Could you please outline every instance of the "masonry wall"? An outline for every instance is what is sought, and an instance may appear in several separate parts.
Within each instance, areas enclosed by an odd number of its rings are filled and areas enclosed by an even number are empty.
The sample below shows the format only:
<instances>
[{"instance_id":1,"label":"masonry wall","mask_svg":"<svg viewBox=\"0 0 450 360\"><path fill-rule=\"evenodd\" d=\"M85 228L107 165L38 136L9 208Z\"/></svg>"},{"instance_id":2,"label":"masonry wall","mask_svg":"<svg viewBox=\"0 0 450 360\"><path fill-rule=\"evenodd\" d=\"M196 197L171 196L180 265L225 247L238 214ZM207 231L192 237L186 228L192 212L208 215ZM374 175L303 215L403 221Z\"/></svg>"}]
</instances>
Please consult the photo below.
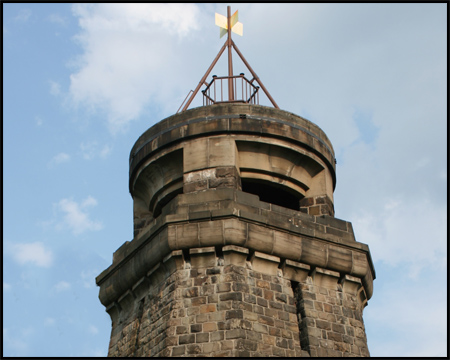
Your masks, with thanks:
<instances>
[{"instance_id":1,"label":"masonry wall","mask_svg":"<svg viewBox=\"0 0 450 360\"><path fill-rule=\"evenodd\" d=\"M294 285L294 295L298 313L301 338L301 346L311 357L325 357L358 356L369 357L369 354L362 315L363 311L363 304L354 293L344 293L341 284L335 284L334 288L322 286L316 286L313 279L309 277L306 282Z\"/></svg>"},{"instance_id":2,"label":"masonry wall","mask_svg":"<svg viewBox=\"0 0 450 360\"><path fill-rule=\"evenodd\" d=\"M332 272L319 269L312 273L307 265L291 262L282 268L278 257L257 252L250 256L248 249L231 245L218 249L211 247L192 249L187 252L175 251L160 264L150 271L146 279L135 286L132 292L126 294L119 301L118 310L113 319L113 326L108 356L219 356L223 357L276 356L287 357L369 355L362 320L362 307L355 292L357 280L347 293ZM305 281L300 283L287 279L294 268L303 273ZM316 280L321 286L314 285Z\"/></svg>"}]
</instances>

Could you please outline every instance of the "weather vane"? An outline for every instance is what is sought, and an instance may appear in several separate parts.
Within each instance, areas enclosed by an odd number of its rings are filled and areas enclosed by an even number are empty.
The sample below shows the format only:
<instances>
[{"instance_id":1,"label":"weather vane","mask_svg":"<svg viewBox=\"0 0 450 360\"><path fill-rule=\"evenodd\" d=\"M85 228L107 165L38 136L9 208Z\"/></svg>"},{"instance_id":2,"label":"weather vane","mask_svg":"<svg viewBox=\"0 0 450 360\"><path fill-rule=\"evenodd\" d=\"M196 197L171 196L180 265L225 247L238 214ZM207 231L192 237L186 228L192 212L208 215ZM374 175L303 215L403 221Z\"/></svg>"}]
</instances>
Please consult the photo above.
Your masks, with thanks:
<instances>
[{"instance_id":1,"label":"weather vane","mask_svg":"<svg viewBox=\"0 0 450 360\"><path fill-rule=\"evenodd\" d=\"M222 38L228 31L229 26L228 25L228 19L230 19L230 23L231 31L241 36L243 36L243 24L239 22L238 21L238 12L236 9L236 12L231 16L226 17L217 13L215 13L215 24L220 27L220 38ZM230 8L228 6L228 12Z\"/></svg>"},{"instance_id":2,"label":"weather vane","mask_svg":"<svg viewBox=\"0 0 450 360\"><path fill-rule=\"evenodd\" d=\"M202 85L207 85L207 91L215 80L213 75L213 80L210 84L205 81L207 77L216 64L218 60L226 48L228 48L228 77L226 77L228 81L228 102L244 102L249 103L254 100L260 86L261 88L272 103L275 108L279 108L276 103L248 63L231 38L231 31L241 36L243 35L243 24L238 21L238 11L236 10L232 17L230 6L227 6L227 15L226 17L215 12L215 24L220 27L220 38L227 34L227 39L218 54L197 86L195 90L190 92L177 111L178 113L191 92L193 93L181 111L186 111ZM239 77L244 81L245 80L247 84L253 91L252 95L246 100L235 100L234 95L235 94L233 80L238 76L233 76L232 55L232 47L234 49L253 76L252 80L245 79L242 73ZM208 98L213 103L217 103L218 101ZM258 84L258 87L252 84L255 80Z\"/></svg>"}]
</instances>

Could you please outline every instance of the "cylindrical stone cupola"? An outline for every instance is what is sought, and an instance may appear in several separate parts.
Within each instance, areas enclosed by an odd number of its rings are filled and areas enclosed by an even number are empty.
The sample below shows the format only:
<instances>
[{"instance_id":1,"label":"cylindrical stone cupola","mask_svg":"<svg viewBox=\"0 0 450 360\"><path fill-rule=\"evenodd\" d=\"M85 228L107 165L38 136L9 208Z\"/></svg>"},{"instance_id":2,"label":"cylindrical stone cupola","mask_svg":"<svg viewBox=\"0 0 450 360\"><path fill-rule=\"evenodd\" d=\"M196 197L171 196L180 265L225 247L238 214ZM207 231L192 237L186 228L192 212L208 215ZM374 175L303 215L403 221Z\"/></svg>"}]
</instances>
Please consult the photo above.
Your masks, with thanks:
<instances>
[{"instance_id":1,"label":"cylindrical stone cupola","mask_svg":"<svg viewBox=\"0 0 450 360\"><path fill-rule=\"evenodd\" d=\"M286 111L257 105L239 104L218 104L186 111L167 118L149 129L138 139L131 152L130 161L130 189L134 202L134 225L136 234L147 224L162 213L170 213L174 210L165 206L178 195L225 188L230 188L256 195L261 201L314 215L325 215L334 216L333 193L336 181L334 152L330 141L321 129L309 121Z\"/></svg>"}]
</instances>

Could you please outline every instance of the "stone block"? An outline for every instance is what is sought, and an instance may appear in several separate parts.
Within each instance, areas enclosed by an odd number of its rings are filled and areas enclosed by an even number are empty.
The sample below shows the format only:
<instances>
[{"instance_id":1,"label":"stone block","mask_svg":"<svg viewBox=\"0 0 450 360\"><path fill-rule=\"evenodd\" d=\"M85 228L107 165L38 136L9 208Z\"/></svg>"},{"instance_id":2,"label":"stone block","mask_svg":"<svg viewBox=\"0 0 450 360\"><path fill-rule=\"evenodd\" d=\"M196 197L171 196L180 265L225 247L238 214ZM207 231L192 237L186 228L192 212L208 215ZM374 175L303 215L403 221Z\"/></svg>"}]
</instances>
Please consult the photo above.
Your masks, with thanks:
<instances>
[{"instance_id":1,"label":"stone block","mask_svg":"<svg viewBox=\"0 0 450 360\"><path fill-rule=\"evenodd\" d=\"M186 350L186 346L184 345L180 346L175 346L172 348L172 352L171 356L175 357L184 355Z\"/></svg>"},{"instance_id":2,"label":"stone block","mask_svg":"<svg viewBox=\"0 0 450 360\"><path fill-rule=\"evenodd\" d=\"M339 229L346 232L348 231L347 222L330 216L324 215L316 217L316 222L320 224L338 229Z\"/></svg>"},{"instance_id":3,"label":"stone block","mask_svg":"<svg viewBox=\"0 0 450 360\"><path fill-rule=\"evenodd\" d=\"M198 244L198 224L181 224L176 226L176 243L178 248L189 248L195 246L194 244Z\"/></svg>"},{"instance_id":4,"label":"stone block","mask_svg":"<svg viewBox=\"0 0 450 360\"><path fill-rule=\"evenodd\" d=\"M209 138L209 166L235 166L237 159L237 150L236 145L233 138L227 136L225 137L215 137Z\"/></svg>"},{"instance_id":5,"label":"stone block","mask_svg":"<svg viewBox=\"0 0 450 360\"><path fill-rule=\"evenodd\" d=\"M202 313L206 313L215 312L216 310L216 304L207 304L205 305L201 305L199 310L201 314Z\"/></svg>"},{"instance_id":6,"label":"stone block","mask_svg":"<svg viewBox=\"0 0 450 360\"><path fill-rule=\"evenodd\" d=\"M227 310L225 314L225 318L226 320L231 319L243 319L243 310Z\"/></svg>"},{"instance_id":7,"label":"stone block","mask_svg":"<svg viewBox=\"0 0 450 360\"><path fill-rule=\"evenodd\" d=\"M214 246L218 244L223 244L223 226L222 222L218 221L203 221L198 224L199 228L199 242L201 246Z\"/></svg>"},{"instance_id":8,"label":"stone block","mask_svg":"<svg viewBox=\"0 0 450 360\"><path fill-rule=\"evenodd\" d=\"M305 282L307 278L311 268L310 265L304 264L287 259L286 259L282 266L283 276L284 274L285 278L299 282Z\"/></svg>"},{"instance_id":9,"label":"stone block","mask_svg":"<svg viewBox=\"0 0 450 360\"><path fill-rule=\"evenodd\" d=\"M254 323L253 326L253 330L256 332L267 334L268 334L268 327L265 325L258 323Z\"/></svg>"},{"instance_id":10,"label":"stone block","mask_svg":"<svg viewBox=\"0 0 450 360\"><path fill-rule=\"evenodd\" d=\"M317 327L318 328L320 329L331 330L331 324L327 321L317 319L315 322Z\"/></svg>"},{"instance_id":11,"label":"stone block","mask_svg":"<svg viewBox=\"0 0 450 360\"><path fill-rule=\"evenodd\" d=\"M229 292L231 289L231 283L220 283L216 284L217 291L218 293L225 292Z\"/></svg>"},{"instance_id":12,"label":"stone block","mask_svg":"<svg viewBox=\"0 0 450 360\"><path fill-rule=\"evenodd\" d=\"M134 305L136 297L135 296L131 290L127 290L118 300L117 302L119 305L121 310L126 312L130 310L131 310Z\"/></svg>"},{"instance_id":13,"label":"stone block","mask_svg":"<svg viewBox=\"0 0 450 360\"><path fill-rule=\"evenodd\" d=\"M244 296L249 294L249 285L244 283L234 283L233 286L233 290L236 291L244 293Z\"/></svg>"},{"instance_id":14,"label":"stone block","mask_svg":"<svg viewBox=\"0 0 450 360\"><path fill-rule=\"evenodd\" d=\"M243 297L241 292L228 292L230 293L219 294L219 297L220 301L234 300L235 301L242 301L242 299Z\"/></svg>"},{"instance_id":15,"label":"stone block","mask_svg":"<svg viewBox=\"0 0 450 360\"><path fill-rule=\"evenodd\" d=\"M268 307L268 301L262 298L259 298L258 296L257 300L257 304L260 306L264 307Z\"/></svg>"},{"instance_id":16,"label":"stone block","mask_svg":"<svg viewBox=\"0 0 450 360\"><path fill-rule=\"evenodd\" d=\"M198 323L202 323L208 321L208 314L204 313L196 315L195 321Z\"/></svg>"},{"instance_id":17,"label":"stone block","mask_svg":"<svg viewBox=\"0 0 450 360\"><path fill-rule=\"evenodd\" d=\"M202 347L200 345L196 344L191 344L186 346L186 353L190 355L193 355L202 353Z\"/></svg>"},{"instance_id":18,"label":"stone block","mask_svg":"<svg viewBox=\"0 0 450 360\"><path fill-rule=\"evenodd\" d=\"M329 234L334 235L334 236L337 240L338 241L342 239L345 240L350 241L354 241L354 240L353 236L349 233L345 231L333 228L334 227L326 227L326 234ZM332 237L329 239L333 239ZM330 237L325 237L328 238Z\"/></svg>"},{"instance_id":19,"label":"stone block","mask_svg":"<svg viewBox=\"0 0 450 360\"><path fill-rule=\"evenodd\" d=\"M217 329L217 323L213 322L206 322L208 323L203 323L203 331L205 332L209 332L216 331Z\"/></svg>"},{"instance_id":20,"label":"stone block","mask_svg":"<svg viewBox=\"0 0 450 360\"><path fill-rule=\"evenodd\" d=\"M218 331L214 330L210 335L210 341L220 341L224 340L224 331Z\"/></svg>"},{"instance_id":21,"label":"stone block","mask_svg":"<svg viewBox=\"0 0 450 360\"><path fill-rule=\"evenodd\" d=\"M252 340L246 339L237 339L235 342L235 348L240 350L244 349L245 350L252 351L256 351L257 349L257 342Z\"/></svg>"},{"instance_id":22,"label":"stone block","mask_svg":"<svg viewBox=\"0 0 450 360\"><path fill-rule=\"evenodd\" d=\"M190 334L186 335L180 335L179 338L179 343L180 345L185 344L195 343L195 334Z\"/></svg>"},{"instance_id":23,"label":"stone block","mask_svg":"<svg viewBox=\"0 0 450 360\"><path fill-rule=\"evenodd\" d=\"M245 338L245 330L241 329L234 329L230 330L227 330L225 333L225 337L227 340L230 339L241 339Z\"/></svg>"},{"instance_id":24,"label":"stone block","mask_svg":"<svg viewBox=\"0 0 450 360\"><path fill-rule=\"evenodd\" d=\"M185 144L183 150L183 168L185 173L208 167L208 139L203 138L191 141Z\"/></svg>"},{"instance_id":25,"label":"stone block","mask_svg":"<svg viewBox=\"0 0 450 360\"><path fill-rule=\"evenodd\" d=\"M278 347L272 347L272 354L275 356L281 357L285 357L285 349Z\"/></svg>"},{"instance_id":26,"label":"stone block","mask_svg":"<svg viewBox=\"0 0 450 360\"><path fill-rule=\"evenodd\" d=\"M224 265L235 264L233 265L241 266L245 266L247 257L249 252L250 251L246 248L241 247L233 245L227 245L222 248L222 250L224 258Z\"/></svg>"},{"instance_id":27,"label":"stone block","mask_svg":"<svg viewBox=\"0 0 450 360\"><path fill-rule=\"evenodd\" d=\"M273 249L273 232L275 231L261 226L249 223L248 226L248 237L246 245L247 246L253 249L256 249L266 254L272 253Z\"/></svg>"},{"instance_id":28,"label":"stone block","mask_svg":"<svg viewBox=\"0 0 450 360\"><path fill-rule=\"evenodd\" d=\"M196 339L196 343L200 343L209 342L209 333L198 333L195 335Z\"/></svg>"},{"instance_id":29,"label":"stone block","mask_svg":"<svg viewBox=\"0 0 450 360\"><path fill-rule=\"evenodd\" d=\"M314 276L314 281L318 286L325 287L329 289L336 289L336 287L340 278L340 274L337 272L320 268L316 268L316 270Z\"/></svg>"},{"instance_id":30,"label":"stone block","mask_svg":"<svg viewBox=\"0 0 450 360\"><path fill-rule=\"evenodd\" d=\"M170 276L173 273L177 270L185 269L184 268L184 263L185 265L183 254L181 250L174 250L165 257L163 259L163 265Z\"/></svg>"},{"instance_id":31,"label":"stone block","mask_svg":"<svg viewBox=\"0 0 450 360\"><path fill-rule=\"evenodd\" d=\"M281 258L256 251L252 254L251 262L253 270L266 274L273 275L277 275L278 271L278 266Z\"/></svg>"},{"instance_id":32,"label":"stone block","mask_svg":"<svg viewBox=\"0 0 450 360\"><path fill-rule=\"evenodd\" d=\"M188 332L188 327L186 326L177 326L176 329L176 334L187 334Z\"/></svg>"},{"instance_id":33,"label":"stone block","mask_svg":"<svg viewBox=\"0 0 450 360\"><path fill-rule=\"evenodd\" d=\"M216 255L214 247L206 247L202 248L193 248L189 249L189 252L191 260L191 268L203 268L212 267L216 265Z\"/></svg>"},{"instance_id":34,"label":"stone block","mask_svg":"<svg viewBox=\"0 0 450 360\"><path fill-rule=\"evenodd\" d=\"M271 283L270 285L270 289L277 292L282 292L283 290L282 291L282 286L278 284Z\"/></svg>"},{"instance_id":35,"label":"stone block","mask_svg":"<svg viewBox=\"0 0 450 360\"><path fill-rule=\"evenodd\" d=\"M261 315L259 316L258 317L258 322L269 326L274 326L275 322L275 321L272 317Z\"/></svg>"},{"instance_id":36,"label":"stone block","mask_svg":"<svg viewBox=\"0 0 450 360\"><path fill-rule=\"evenodd\" d=\"M248 234L247 223L243 222L236 219L223 219L223 224L224 244L228 244L239 245L243 246L247 240Z\"/></svg>"}]
</instances>

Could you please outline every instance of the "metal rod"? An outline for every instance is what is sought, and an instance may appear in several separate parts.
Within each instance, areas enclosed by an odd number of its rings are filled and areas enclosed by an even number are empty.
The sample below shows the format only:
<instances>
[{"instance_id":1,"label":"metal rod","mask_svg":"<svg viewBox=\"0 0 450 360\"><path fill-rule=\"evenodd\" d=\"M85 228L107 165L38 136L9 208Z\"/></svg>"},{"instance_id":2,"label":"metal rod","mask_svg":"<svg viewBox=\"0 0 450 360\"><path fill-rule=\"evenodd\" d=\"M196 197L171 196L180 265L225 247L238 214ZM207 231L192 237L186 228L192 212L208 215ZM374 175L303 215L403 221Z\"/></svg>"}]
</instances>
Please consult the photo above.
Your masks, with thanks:
<instances>
[{"instance_id":1,"label":"metal rod","mask_svg":"<svg viewBox=\"0 0 450 360\"><path fill-rule=\"evenodd\" d=\"M278 105L276 103L269 93L256 74L245 59L241 52L238 49L234 42L231 40L232 45L244 63L252 74L267 96L274 106L275 108L279 109ZM259 98L258 101L259 103Z\"/></svg>"},{"instance_id":2,"label":"metal rod","mask_svg":"<svg viewBox=\"0 0 450 360\"><path fill-rule=\"evenodd\" d=\"M200 81L190 98L184 107L182 111L185 111L193 100L202 85L214 66L215 66L218 60L224 51L228 41L226 41L222 47L218 54L210 66L205 74Z\"/></svg>"},{"instance_id":3,"label":"metal rod","mask_svg":"<svg viewBox=\"0 0 450 360\"><path fill-rule=\"evenodd\" d=\"M230 101L234 99L233 92L233 82L231 77L233 76L232 57L232 50L231 45L232 47L231 32L231 7L227 5L227 29L228 37L227 41L228 51L228 74L229 78L228 85L228 89L229 99Z\"/></svg>"},{"instance_id":4,"label":"metal rod","mask_svg":"<svg viewBox=\"0 0 450 360\"><path fill-rule=\"evenodd\" d=\"M192 91L193 93L193 90L190 90L188 94L185 98L181 105L180 104L180 108L177 110L177 114L178 113L186 100Z\"/></svg>"}]
</instances>

